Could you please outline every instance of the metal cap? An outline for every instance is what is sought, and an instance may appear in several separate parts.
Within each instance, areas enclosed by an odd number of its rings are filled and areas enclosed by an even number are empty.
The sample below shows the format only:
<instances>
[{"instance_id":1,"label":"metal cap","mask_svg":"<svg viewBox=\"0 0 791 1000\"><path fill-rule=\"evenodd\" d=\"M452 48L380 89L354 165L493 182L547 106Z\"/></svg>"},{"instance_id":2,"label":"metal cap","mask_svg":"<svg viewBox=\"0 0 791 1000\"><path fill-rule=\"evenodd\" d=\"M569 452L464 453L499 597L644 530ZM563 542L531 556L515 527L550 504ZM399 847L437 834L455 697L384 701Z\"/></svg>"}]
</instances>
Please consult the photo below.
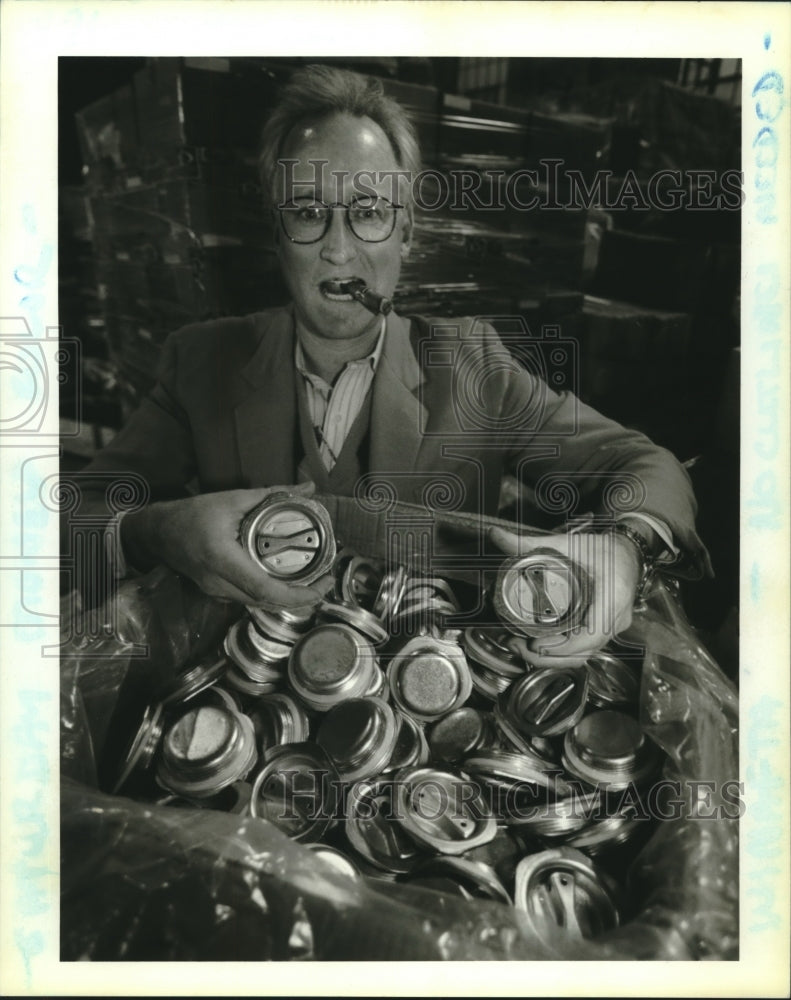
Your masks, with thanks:
<instances>
[{"instance_id":1,"label":"metal cap","mask_svg":"<svg viewBox=\"0 0 791 1000\"><path fill-rule=\"evenodd\" d=\"M389 621L397 612L407 585L408 575L405 566L398 566L397 568L385 574L378 591L372 609L373 614L384 621Z\"/></svg>"},{"instance_id":2,"label":"metal cap","mask_svg":"<svg viewBox=\"0 0 791 1000\"><path fill-rule=\"evenodd\" d=\"M406 713L421 721L432 721L460 706L466 701L472 691L472 683L466 660L462 651L456 643L424 637L418 637L409 641L388 665L387 674L394 703Z\"/></svg>"},{"instance_id":3,"label":"metal cap","mask_svg":"<svg viewBox=\"0 0 791 1000\"><path fill-rule=\"evenodd\" d=\"M309 625L313 617L314 610L311 606L306 612L307 616L304 620L298 619L294 620L292 616L284 617L285 609L271 609L264 607L248 606L247 610L251 619L259 633L281 642L292 644L296 642Z\"/></svg>"},{"instance_id":4,"label":"metal cap","mask_svg":"<svg viewBox=\"0 0 791 1000\"><path fill-rule=\"evenodd\" d=\"M618 926L619 918L612 892L604 877L587 857L580 852L570 848L559 848L527 856L519 864L516 871L515 906L524 912L538 937L549 946L561 939L592 939Z\"/></svg>"},{"instance_id":5,"label":"metal cap","mask_svg":"<svg viewBox=\"0 0 791 1000\"><path fill-rule=\"evenodd\" d=\"M524 675L528 669L518 644L525 641L504 629L487 629L480 627L470 627L464 630L463 644L468 657L494 673L516 680Z\"/></svg>"},{"instance_id":6,"label":"metal cap","mask_svg":"<svg viewBox=\"0 0 791 1000\"><path fill-rule=\"evenodd\" d=\"M639 699L640 681L640 671L607 651L601 651L588 660L586 664L589 684L588 700L591 705L602 708L619 705L636 705Z\"/></svg>"},{"instance_id":7,"label":"metal cap","mask_svg":"<svg viewBox=\"0 0 791 1000\"><path fill-rule=\"evenodd\" d=\"M437 597L431 597L425 600L419 600L405 599L401 604L396 614L390 618L389 623L392 634L398 636L409 636L437 632L441 631L440 626L447 617L456 613L456 607L444 599Z\"/></svg>"},{"instance_id":8,"label":"metal cap","mask_svg":"<svg viewBox=\"0 0 791 1000\"><path fill-rule=\"evenodd\" d=\"M315 740L326 752L334 764L340 777L345 781L356 781L375 776L383 769L389 760L396 743L397 727L395 716L389 705L379 699L362 697L350 699L334 706L322 719Z\"/></svg>"},{"instance_id":9,"label":"metal cap","mask_svg":"<svg viewBox=\"0 0 791 1000\"><path fill-rule=\"evenodd\" d=\"M645 829L647 820L645 814L639 815L635 804L628 803L616 813L587 825L579 831L574 831L563 840L566 846L573 847L594 856L621 845L627 841L641 829Z\"/></svg>"},{"instance_id":10,"label":"metal cap","mask_svg":"<svg viewBox=\"0 0 791 1000\"><path fill-rule=\"evenodd\" d=\"M160 702L147 706L140 725L128 748L117 779L111 793L116 795L136 769L145 770L151 765L162 736L163 728L162 722L163 706Z\"/></svg>"},{"instance_id":11,"label":"metal cap","mask_svg":"<svg viewBox=\"0 0 791 1000\"><path fill-rule=\"evenodd\" d=\"M613 790L625 789L630 783L638 783L654 773L658 768L661 758L659 748L645 737L638 721L630 716L616 710L602 710L590 714L576 724L573 730L567 733L564 742L563 765L573 775L593 785L600 785Z\"/></svg>"},{"instance_id":12,"label":"metal cap","mask_svg":"<svg viewBox=\"0 0 791 1000\"><path fill-rule=\"evenodd\" d=\"M412 594L413 588L412 584L423 589L429 588L435 598L444 601L454 608L456 612L460 611L460 605L457 597L447 580L437 577L419 577L408 583L407 591Z\"/></svg>"},{"instance_id":13,"label":"metal cap","mask_svg":"<svg viewBox=\"0 0 791 1000\"><path fill-rule=\"evenodd\" d=\"M403 874L409 872L422 857L421 850L396 821L396 803L394 799L395 788L391 779L374 781L361 781L352 786L347 797L345 832L350 845L357 853L378 871Z\"/></svg>"},{"instance_id":14,"label":"metal cap","mask_svg":"<svg viewBox=\"0 0 791 1000\"><path fill-rule=\"evenodd\" d=\"M389 687L385 673L379 665L375 664L372 674L372 679L368 689L364 692L365 696L380 698L385 701L389 701L390 695Z\"/></svg>"},{"instance_id":15,"label":"metal cap","mask_svg":"<svg viewBox=\"0 0 791 1000\"><path fill-rule=\"evenodd\" d=\"M250 713L262 751L274 746L308 741L310 725L309 719L303 707L287 693L272 693L259 699Z\"/></svg>"},{"instance_id":16,"label":"metal cap","mask_svg":"<svg viewBox=\"0 0 791 1000\"><path fill-rule=\"evenodd\" d=\"M535 807L556 796L568 794L568 787L561 777L559 769L537 763L521 754L493 748L485 752L477 751L467 757L463 764L465 772L489 790L489 798L499 819L509 825L520 823L526 813L530 815Z\"/></svg>"},{"instance_id":17,"label":"metal cap","mask_svg":"<svg viewBox=\"0 0 791 1000\"><path fill-rule=\"evenodd\" d=\"M219 704L206 704L190 709L181 715L164 734L161 759L156 778L162 786L179 795L197 798L209 797L234 782L245 777L257 758L252 720Z\"/></svg>"},{"instance_id":18,"label":"metal cap","mask_svg":"<svg viewBox=\"0 0 791 1000\"><path fill-rule=\"evenodd\" d=\"M344 602L371 611L380 588L385 571L383 564L358 556L353 556L346 564L341 577L339 591Z\"/></svg>"},{"instance_id":19,"label":"metal cap","mask_svg":"<svg viewBox=\"0 0 791 1000\"><path fill-rule=\"evenodd\" d=\"M421 766L427 764L429 760L429 747L423 729L419 723L410 716L397 710L395 714L398 728L395 745L392 753L383 773L387 773L405 767Z\"/></svg>"},{"instance_id":20,"label":"metal cap","mask_svg":"<svg viewBox=\"0 0 791 1000\"><path fill-rule=\"evenodd\" d=\"M327 755L318 744L306 742L273 747L265 752L260 769L254 783L249 811L253 817L267 819L295 840L308 843L319 841L337 817L339 777Z\"/></svg>"},{"instance_id":21,"label":"metal cap","mask_svg":"<svg viewBox=\"0 0 791 1000\"><path fill-rule=\"evenodd\" d=\"M508 689L499 696L493 708L493 718L498 732L504 737L505 749L513 748L537 764L547 766L560 764L560 751L553 746L551 739L544 737L527 735L518 728L519 722L511 719L509 712L509 702L510 694Z\"/></svg>"},{"instance_id":22,"label":"metal cap","mask_svg":"<svg viewBox=\"0 0 791 1000\"><path fill-rule=\"evenodd\" d=\"M257 649L250 640L251 623L245 619L241 619L232 625L224 639L224 648L227 656L246 677L259 684L275 683L282 680L287 662L280 656L276 659L272 659Z\"/></svg>"},{"instance_id":23,"label":"metal cap","mask_svg":"<svg viewBox=\"0 0 791 1000\"><path fill-rule=\"evenodd\" d=\"M553 667L535 671L513 684L504 703L498 706L499 712L498 717L506 720L514 730L529 736L552 736L570 729L582 718L586 705L588 682L587 674L584 668L557 668Z\"/></svg>"},{"instance_id":24,"label":"metal cap","mask_svg":"<svg viewBox=\"0 0 791 1000\"><path fill-rule=\"evenodd\" d=\"M559 768L551 766L547 767L545 762L532 759L523 754L497 748L475 751L464 759L464 769L469 775L478 777L490 784L502 787L510 787L515 784L528 785L555 791L559 794L565 794L568 790L566 783L559 778Z\"/></svg>"},{"instance_id":25,"label":"metal cap","mask_svg":"<svg viewBox=\"0 0 791 1000\"><path fill-rule=\"evenodd\" d=\"M362 608L346 602L338 602L322 601L319 608L322 618L331 621L337 621L352 626L372 641L376 646L388 641L388 633L382 621L370 612Z\"/></svg>"},{"instance_id":26,"label":"metal cap","mask_svg":"<svg viewBox=\"0 0 791 1000\"><path fill-rule=\"evenodd\" d=\"M478 693L489 702L494 702L515 683L512 679L490 670L472 659L468 662L472 685Z\"/></svg>"},{"instance_id":27,"label":"metal cap","mask_svg":"<svg viewBox=\"0 0 791 1000\"><path fill-rule=\"evenodd\" d=\"M227 669L226 655L220 655L208 663L202 663L194 666L173 678L161 691L160 700L162 704L169 707L187 701L196 695L217 683L224 675Z\"/></svg>"},{"instance_id":28,"label":"metal cap","mask_svg":"<svg viewBox=\"0 0 791 1000\"><path fill-rule=\"evenodd\" d=\"M217 685L205 690L200 697L195 699L195 704L213 703L219 704L233 713L242 713L241 700L238 693L234 691L230 691L223 687Z\"/></svg>"},{"instance_id":29,"label":"metal cap","mask_svg":"<svg viewBox=\"0 0 791 1000\"><path fill-rule=\"evenodd\" d=\"M275 665L287 659L295 642L276 639L262 633L253 620L249 619L246 624L247 637L252 647L265 662Z\"/></svg>"},{"instance_id":30,"label":"metal cap","mask_svg":"<svg viewBox=\"0 0 791 1000\"><path fill-rule=\"evenodd\" d=\"M315 613L315 604L309 604L296 606L268 608L268 610L286 625L290 625L298 631L303 632L308 628Z\"/></svg>"},{"instance_id":31,"label":"metal cap","mask_svg":"<svg viewBox=\"0 0 791 1000\"><path fill-rule=\"evenodd\" d=\"M255 698L275 692L280 684L280 680L269 682L257 682L252 680L241 671L235 664L230 664L223 682L229 687L249 697Z\"/></svg>"},{"instance_id":32,"label":"metal cap","mask_svg":"<svg viewBox=\"0 0 791 1000\"><path fill-rule=\"evenodd\" d=\"M204 800L205 806L227 812L236 815L249 815L249 805L252 792L252 786L248 781L240 780L234 782L209 800Z\"/></svg>"},{"instance_id":33,"label":"metal cap","mask_svg":"<svg viewBox=\"0 0 791 1000\"><path fill-rule=\"evenodd\" d=\"M288 677L294 691L309 707L319 711L326 711L338 702L363 695L374 679L374 668L377 664L375 652L370 642L356 630L346 625L333 623L318 626L302 637L292 650L288 666Z\"/></svg>"},{"instance_id":34,"label":"metal cap","mask_svg":"<svg viewBox=\"0 0 791 1000\"><path fill-rule=\"evenodd\" d=\"M407 881L411 884L414 879L448 879L464 888L470 898L488 899L511 905L511 898L493 868L484 862L449 856L439 856L427 860L418 866Z\"/></svg>"},{"instance_id":35,"label":"metal cap","mask_svg":"<svg viewBox=\"0 0 791 1000\"><path fill-rule=\"evenodd\" d=\"M564 633L580 622L588 604L590 584L583 570L557 551L548 548L535 550L527 555L510 557L503 562L498 572L493 591L493 604L496 613L504 623L518 633L530 636L539 636Z\"/></svg>"},{"instance_id":36,"label":"metal cap","mask_svg":"<svg viewBox=\"0 0 791 1000\"><path fill-rule=\"evenodd\" d=\"M497 829L496 821L478 786L464 772L453 773L428 767L403 769L394 776L398 821L411 837L423 847L440 853L457 855L493 839Z\"/></svg>"},{"instance_id":37,"label":"metal cap","mask_svg":"<svg viewBox=\"0 0 791 1000\"><path fill-rule=\"evenodd\" d=\"M238 714L218 705L203 705L187 711L176 720L165 733L163 745L163 762L176 773L198 775L212 774L237 752L241 739L241 728Z\"/></svg>"},{"instance_id":38,"label":"metal cap","mask_svg":"<svg viewBox=\"0 0 791 1000\"><path fill-rule=\"evenodd\" d=\"M240 541L251 557L268 575L308 585L329 571L335 557L336 549L331 521L327 509L313 499L278 491L271 494L245 516L240 526Z\"/></svg>"},{"instance_id":39,"label":"metal cap","mask_svg":"<svg viewBox=\"0 0 791 1000\"><path fill-rule=\"evenodd\" d=\"M565 837L590 825L592 816L597 815L602 797L596 792L584 794L568 794L563 798L538 804L530 809L522 811L521 815L513 817L512 821L514 825L528 828L532 834L549 838Z\"/></svg>"},{"instance_id":40,"label":"metal cap","mask_svg":"<svg viewBox=\"0 0 791 1000\"><path fill-rule=\"evenodd\" d=\"M492 744L495 740L491 716L472 707L464 706L449 713L431 726L428 732L428 740L432 755L439 761L454 763L458 761L476 749Z\"/></svg>"}]
</instances>

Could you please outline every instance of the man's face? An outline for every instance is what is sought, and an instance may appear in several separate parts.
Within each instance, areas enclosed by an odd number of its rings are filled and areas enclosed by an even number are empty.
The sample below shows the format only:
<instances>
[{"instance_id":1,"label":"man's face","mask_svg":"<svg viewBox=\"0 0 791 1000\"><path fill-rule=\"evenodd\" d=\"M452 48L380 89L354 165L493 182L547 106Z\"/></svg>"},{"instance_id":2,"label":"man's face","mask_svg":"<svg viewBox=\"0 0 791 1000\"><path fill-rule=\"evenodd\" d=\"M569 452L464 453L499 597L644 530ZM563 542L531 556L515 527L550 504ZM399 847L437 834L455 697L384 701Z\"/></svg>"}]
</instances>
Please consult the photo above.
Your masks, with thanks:
<instances>
[{"instance_id":1,"label":"man's face","mask_svg":"<svg viewBox=\"0 0 791 1000\"><path fill-rule=\"evenodd\" d=\"M394 232L383 242L364 242L351 231L343 208L332 210L329 230L317 242L305 244L291 242L277 220L278 256L299 320L310 332L328 339L352 339L369 331L381 321L350 296L335 294L325 283L355 278L362 279L372 290L391 298L398 281L402 259L407 252L410 227L406 209L397 210ZM398 188L392 174L388 177L385 172L398 170L399 165L389 140L381 128L370 119L343 114L335 114L294 128L287 142L283 158L299 161L282 172L275 190L275 204L304 198L315 199L329 205L339 202L347 204L361 195L361 188L368 188L392 202L398 201ZM360 171L366 171L361 180L354 182ZM294 183L284 188L283 177ZM327 161L322 167L309 161Z\"/></svg>"}]
</instances>

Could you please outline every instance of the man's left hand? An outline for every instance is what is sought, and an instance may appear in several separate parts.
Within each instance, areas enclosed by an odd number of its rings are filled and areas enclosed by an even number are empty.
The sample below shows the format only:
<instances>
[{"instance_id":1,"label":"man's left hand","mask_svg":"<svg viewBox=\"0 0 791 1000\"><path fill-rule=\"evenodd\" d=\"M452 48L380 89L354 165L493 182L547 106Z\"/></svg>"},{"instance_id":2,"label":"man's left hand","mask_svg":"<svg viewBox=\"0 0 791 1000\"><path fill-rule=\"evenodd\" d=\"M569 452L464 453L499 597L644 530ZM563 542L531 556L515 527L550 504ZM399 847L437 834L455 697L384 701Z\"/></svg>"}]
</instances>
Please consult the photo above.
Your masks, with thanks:
<instances>
[{"instance_id":1,"label":"man's left hand","mask_svg":"<svg viewBox=\"0 0 791 1000\"><path fill-rule=\"evenodd\" d=\"M574 562L590 578L592 591L588 608L583 620L566 634L527 639L525 656L533 666L580 666L630 625L640 574L640 561L634 546L626 538L608 533L599 534L588 532L534 536L522 536L498 527L490 529L490 539L499 548L510 555L526 555L537 549L553 549Z\"/></svg>"}]
</instances>

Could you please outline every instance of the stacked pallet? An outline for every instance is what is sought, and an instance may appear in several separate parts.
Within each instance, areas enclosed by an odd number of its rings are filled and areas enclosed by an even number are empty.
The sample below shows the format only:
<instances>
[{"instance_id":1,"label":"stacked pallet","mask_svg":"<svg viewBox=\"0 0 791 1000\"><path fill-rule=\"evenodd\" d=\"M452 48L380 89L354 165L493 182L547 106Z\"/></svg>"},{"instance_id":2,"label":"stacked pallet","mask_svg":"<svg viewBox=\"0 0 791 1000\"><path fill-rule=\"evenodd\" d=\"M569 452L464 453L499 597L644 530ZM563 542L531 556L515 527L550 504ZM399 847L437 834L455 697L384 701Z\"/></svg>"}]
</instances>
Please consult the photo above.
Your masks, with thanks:
<instances>
[{"instance_id":1,"label":"stacked pallet","mask_svg":"<svg viewBox=\"0 0 791 1000\"><path fill-rule=\"evenodd\" d=\"M609 122L587 116L545 115L447 93L441 95L437 109L436 148L424 157L432 175L421 186L414 248L403 270L398 305L405 310L432 314L521 313L538 333L543 323L557 320L558 301L573 302L569 323L579 310L583 285L587 213L571 204L564 174L545 165L555 160L587 177L608 158Z\"/></svg>"},{"instance_id":2,"label":"stacked pallet","mask_svg":"<svg viewBox=\"0 0 791 1000\"><path fill-rule=\"evenodd\" d=\"M64 378L59 388L59 400L61 427L70 452L75 455L88 457L109 440L121 422L117 368L108 356L105 318L97 287L96 263L91 242L88 200L80 186L65 186L60 189L59 206L59 257L61 264L59 288L59 322L65 338L78 340L80 345L79 360L80 370L78 379Z\"/></svg>"},{"instance_id":3,"label":"stacked pallet","mask_svg":"<svg viewBox=\"0 0 791 1000\"><path fill-rule=\"evenodd\" d=\"M85 166L86 189L99 299L102 303L109 357L118 369L122 411L127 415L151 386L162 342L173 329L188 322L257 308L284 299L285 293L276 268L270 223L263 209L256 165L256 148L263 119L272 102L277 76L261 67L234 67L226 60L151 59L131 83L78 113L77 123Z\"/></svg>"},{"instance_id":4,"label":"stacked pallet","mask_svg":"<svg viewBox=\"0 0 791 1000\"><path fill-rule=\"evenodd\" d=\"M596 271L584 309L584 332L581 348L583 394L587 401L622 421L638 427L686 460L705 448L712 433L712 418L730 348L729 312L738 290L739 266L738 246L729 254L727 245L615 230L604 232Z\"/></svg>"}]
</instances>

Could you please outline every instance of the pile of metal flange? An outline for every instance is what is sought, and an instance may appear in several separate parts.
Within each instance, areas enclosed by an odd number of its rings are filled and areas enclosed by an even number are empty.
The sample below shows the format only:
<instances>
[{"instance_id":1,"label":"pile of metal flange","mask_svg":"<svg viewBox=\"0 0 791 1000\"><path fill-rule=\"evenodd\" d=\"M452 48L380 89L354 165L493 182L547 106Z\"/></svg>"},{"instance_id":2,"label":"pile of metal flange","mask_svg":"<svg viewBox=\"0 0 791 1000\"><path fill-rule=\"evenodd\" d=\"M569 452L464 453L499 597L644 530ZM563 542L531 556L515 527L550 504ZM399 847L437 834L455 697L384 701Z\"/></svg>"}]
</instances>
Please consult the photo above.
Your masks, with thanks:
<instances>
[{"instance_id":1,"label":"pile of metal flange","mask_svg":"<svg viewBox=\"0 0 791 1000\"><path fill-rule=\"evenodd\" d=\"M626 899L619 853L651 831L640 800L661 768L662 754L644 735L637 717L641 667L605 650L580 667L533 668L526 657L528 637L562 633L585 606L587 582L569 561L550 551L505 560L471 623L448 580L411 574L404 566L389 566L336 548L327 511L312 499L274 493L242 522L241 543L264 571L296 583L312 583L332 571L334 582L323 602L299 608L253 607L230 628L215 658L193 665L163 688L148 709L123 763L115 791L144 775L158 804L220 809L269 821L351 876L393 880L520 907L542 939L560 933L590 938L617 925Z\"/></svg>"}]
</instances>

